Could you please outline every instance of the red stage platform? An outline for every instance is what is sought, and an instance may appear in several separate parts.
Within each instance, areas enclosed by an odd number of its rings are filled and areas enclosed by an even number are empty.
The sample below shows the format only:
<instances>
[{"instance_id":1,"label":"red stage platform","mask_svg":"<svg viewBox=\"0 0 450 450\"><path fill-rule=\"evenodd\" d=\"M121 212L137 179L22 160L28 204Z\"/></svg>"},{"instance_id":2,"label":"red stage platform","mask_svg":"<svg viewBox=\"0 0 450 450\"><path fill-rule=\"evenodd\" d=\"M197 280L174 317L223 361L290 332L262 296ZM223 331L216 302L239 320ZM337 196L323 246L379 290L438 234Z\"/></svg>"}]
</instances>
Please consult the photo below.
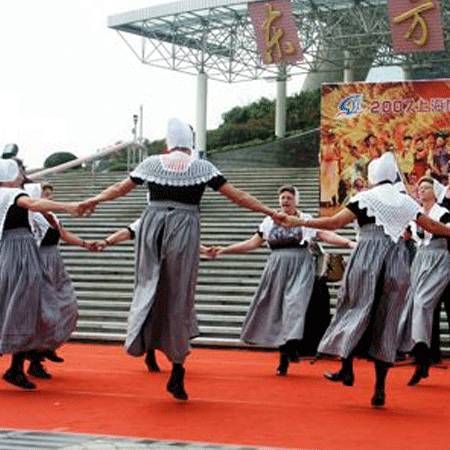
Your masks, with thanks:
<instances>
[{"instance_id":1,"label":"red stage platform","mask_svg":"<svg viewBox=\"0 0 450 450\"><path fill-rule=\"evenodd\" d=\"M68 344L60 352L67 362L61 364L46 364L55 377L48 381L37 380L39 390L28 393L0 381L0 428L75 432L267 447L332 450L371 449L404 449L427 450L437 448L450 448L450 370L432 368L429 379L415 387L405 386L413 370L410 365L396 368L390 372L386 409L374 410L369 404L372 391L372 364L360 361L356 363L356 382L353 388L332 384L322 377L323 371L338 368L338 362L320 361L314 365L304 362L291 366L290 374L284 378L273 375L278 354L233 350L217 350L195 349L188 360L186 386L191 400L183 403L174 400L164 391L170 365L158 354L164 373L152 374L147 372L142 359L128 357L119 346L76 344ZM0 359L0 370L4 371L9 362L9 355Z\"/></svg>"}]
</instances>

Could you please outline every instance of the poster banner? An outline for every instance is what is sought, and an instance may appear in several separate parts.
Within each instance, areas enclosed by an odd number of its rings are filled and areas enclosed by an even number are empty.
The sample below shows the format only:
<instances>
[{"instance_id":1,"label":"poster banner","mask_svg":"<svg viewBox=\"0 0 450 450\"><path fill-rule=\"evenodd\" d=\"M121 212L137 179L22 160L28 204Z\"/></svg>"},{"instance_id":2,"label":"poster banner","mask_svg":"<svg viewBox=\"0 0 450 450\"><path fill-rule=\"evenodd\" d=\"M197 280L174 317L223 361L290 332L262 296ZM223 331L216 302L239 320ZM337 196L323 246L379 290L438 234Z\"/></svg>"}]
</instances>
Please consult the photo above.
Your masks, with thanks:
<instances>
[{"instance_id":1,"label":"poster banner","mask_svg":"<svg viewBox=\"0 0 450 450\"><path fill-rule=\"evenodd\" d=\"M322 89L321 110L320 193L321 214L328 215L333 214L345 204L351 196L367 188L367 166L370 161L388 150L395 154L401 175L409 191L414 194L417 182L422 176L429 175L447 185L448 181L450 153L450 79L376 83L323 84Z\"/></svg>"},{"instance_id":2,"label":"poster banner","mask_svg":"<svg viewBox=\"0 0 450 450\"><path fill-rule=\"evenodd\" d=\"M256 36L258 50L264 65L279 64L293 64L302 59L302 51L298 36L298 28L295 22L292 10L292 6L290 0L274 0L266 2L256 2L248 4L249 12Z\"/></svg>"}]
</instances>

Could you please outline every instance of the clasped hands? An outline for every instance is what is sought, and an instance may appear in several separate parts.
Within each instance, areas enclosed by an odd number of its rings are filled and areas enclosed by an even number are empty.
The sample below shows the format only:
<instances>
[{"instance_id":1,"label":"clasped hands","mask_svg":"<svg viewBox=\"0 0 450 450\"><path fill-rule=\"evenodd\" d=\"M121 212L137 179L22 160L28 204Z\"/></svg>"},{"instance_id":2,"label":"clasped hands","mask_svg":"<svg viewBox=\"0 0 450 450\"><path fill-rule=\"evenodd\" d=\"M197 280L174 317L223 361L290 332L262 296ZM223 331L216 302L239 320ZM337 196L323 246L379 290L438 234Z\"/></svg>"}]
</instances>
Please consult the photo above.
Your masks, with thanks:
<instances>
[{"instance_id":1,"label":"clasped hands","mask_svg":"<svg viewBox=\"0 0 450 450\"><path fill-rule=\"evenodd\" d=\"M99 203L97 199L94 197L81 202L71 202L66 204L66 212L73 216L78 217L85 217L89 216L94 212L96 207Z\"/></svg>"}]
</instances>

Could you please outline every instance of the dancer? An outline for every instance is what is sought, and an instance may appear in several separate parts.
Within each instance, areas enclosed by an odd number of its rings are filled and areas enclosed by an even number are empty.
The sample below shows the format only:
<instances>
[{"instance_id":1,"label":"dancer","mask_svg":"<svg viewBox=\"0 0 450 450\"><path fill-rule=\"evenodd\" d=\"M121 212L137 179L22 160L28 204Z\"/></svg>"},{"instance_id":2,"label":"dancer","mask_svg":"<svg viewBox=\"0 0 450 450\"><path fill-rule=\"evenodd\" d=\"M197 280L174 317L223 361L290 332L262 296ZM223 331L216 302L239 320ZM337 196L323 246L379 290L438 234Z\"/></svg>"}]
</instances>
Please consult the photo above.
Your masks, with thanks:
<instances>
[{"instance_id":1,"label":"dancer","mask_svg":"<svg viewBox=\"0 0 450 450\"><path fill-rule=\"evenodd\" d=\"M23 369L26 352L37 350L45 350L54 348L60 343L57 338L58 321L60 317L55 289L44 270L41 258L30 227L28 211L47 213L53 211L79 215L78 203L64 203L41 199L31 199L26 192L20 189L23 179L16 162L12 160L0 160L0 328L0 354L12 354L11 366L3 375L4 380L23 389L35 389L36 385L27 378Z\"/></svg>"},{"instance_id":2,"label":"dancer","mask_svg":"<svg viewBox=\"0 0 450 450\"><path fill-rule=\"evenodd\" d=\"M89 211L99 203L112 200L125 195L140 184L147 183L150 193L150 202L143 212L135 243L135 289L128 324L128 330L125 346L128 353L139 357L150 349L160 349L173 364L172 372L166 388L176 399L187 400L188 396L184 387L185 370L183 365L190 350L191 320L198 269L200 237L200 224L199 205L206 186L213 188L240 206L268 215L278 217L277 213L260 202L252 196L232 186L211 162L192 158L193 139L192 132L188 125L177 119L171 119L168 124L167 141L167 154L149 156L131 173L130 177L111 186L98 195L82 203L82 211Z\"/></svg>"},{"instance_id":3,"label":"dancer","mask_svg":"<svg viewBox=\"0 0 450 450\"><path fill-rule=\"evenodd\" d=\"M343 210L333 216L307 220L292 216L286 217L283 222L286 226L303 226L321 229L339 229L357 219L360 229L358 244L347 265L335 315L319 346L319 354L340 356L342 360L342 367L339 372L325 375L331 381L341 382L348 387L354 384L353 357L362 353L374 360L375 374L375 387L371 402L374 407L384 406L385 402L385 383L388 370L395 361L397 346L397 332L399 324L399 318L405 306L409 277L408 252L404 243L400 238L408 223L414 220L424 229L434 234L450 235L450 229L421 213L419 205L408 195L400 192L394 185L397 178L397 169L393 153L387 152L369 164L368 177L371 188L354 196Z\"/></svg>"},{"instance_id":4,"label":"dancer","mask_svg":"<svg viewBox=\"0 0 450 450\"><path fill-rule=\"evenodd\" d=\"M313 257L309 248L311 240L316 237L330 244L352 248L357 244L330 231L317 231L302 227L288 228L276 224L270 217L265 217L257 232L250 239L224 247L215 247L215 256L225 254L244 253L257 249L267 242L271 251L258 287L247 314L241 333L241 339L245 342L270 347L279 347L280 359L276 373L280 376L287 375L289 362L299 362L299 352L304 334L305 317L312 294L315 278L315 271ZM298 191L294 186L284 185L278 191L280 207L283 213L299 217L304 220L312 218L311 215L301 212L298 208Z\"/></svg>"},{"instance_id":5,"label":"dancer","mask_svg":"<svg viewBox=\"0 0 450 450\"><path fill-rule=\"evenodd\" d=\"M141 220L139 219L126 227L119 230L111 234L105 238L94 242L94 251L102 251L106 248L127 240L134 239ZM145 362L149 372L160 372L160 369L156 359L155 350L153 349L148 349L146 353ZM195 307L192 312L191 339L200 335L195 311ZM200 245L200 255L204 255L210 257L212 249L203 245Z\"/></svg>"},{"instance_id":6,"label":"dancer","mask_svg":"<svg viewBox=\"0 0 450 450\"><path fill-rule=\"evenodd\" d=\"M450 257L447 246L446 237L422 231L414 222L412 226L412 236L419 246L411 269L411 285L408 297L408 305L402 316L400 324L400 350L404 352L412 352L415 357L416 368L407 385L413 386L417 384L424 378L428 378L431 361L431 343L434 311L450 279ZM437 202L440 196L438 185L432 178L424 177L419 181L418 192L420 201L422 205L421 212L435 220L445 224L450 224L450 214L447 209L439 206Z\"/></svg>"},{"instance_id":7,"label":"dancer","mask_svg":"<svg viewBox=\"0 0 450 450\"><path fill-rule=\"evenodd\" d=\"M39 247L39 251L45 272L56 290L60 315L56 332L57 336L57 341L61 344L69 339L71 334L76 328L78 316L78 308L76 296L70 277L65 268L63 260L59 251L58 244L60 239L69 244L85 248L92 248L93 244L82 239L65 228L54 214L34 212L31 217L31 224L35 238ZM31 360L28 373L38 378L48 379L52 377L41 362L46 358L54 362L63 362L63 358L56 354L56 348L41 352L36 352L30 355ZM53 200L53 188L49 189L49 184L46 185L46 194L39 183L25 184L25 190L33 200L43 198Z\"/></svg>"}]
</instances>

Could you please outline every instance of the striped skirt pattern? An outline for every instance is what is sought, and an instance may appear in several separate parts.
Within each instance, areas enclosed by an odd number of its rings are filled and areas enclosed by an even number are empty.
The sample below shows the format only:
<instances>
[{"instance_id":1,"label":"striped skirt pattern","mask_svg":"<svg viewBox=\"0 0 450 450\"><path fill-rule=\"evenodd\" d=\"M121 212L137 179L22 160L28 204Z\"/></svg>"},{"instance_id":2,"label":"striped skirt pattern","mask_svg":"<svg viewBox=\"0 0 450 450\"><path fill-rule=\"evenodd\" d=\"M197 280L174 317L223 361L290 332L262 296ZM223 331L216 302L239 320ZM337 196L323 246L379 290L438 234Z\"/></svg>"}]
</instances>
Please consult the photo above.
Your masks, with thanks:
<instances>
[{"instance_id":1,"label":"striped skirt pattern","mask_svg":"<svg viewBox=\"0 0 450 450\"><path fill-rule=\"evenodd\" d=\"M248 343L274 347L278 347L290 340L301 340L303 337L306 313L311 296L314 283L314 267L313 258L308 249L304 248L275 249L270 254L254 297L251 304L242 328L241 339Z\"/></svg>"},{"instance_id":2,"label":"striped skirt pattern","mask_svg":"<svg viewBox=\"0 0 450 450\"><path fill-rule=\"evenodd\" d=\"M125 347L128 353L134 356L139 356L151 349L158 349L165 353L169 360L174 363L183 363L190 350L190 338L195 331L195 323L193 319L194 299L199 263L200 227L199 207L175 202L151 202L144 211L141 217L141 223L135 239L135 288L128 321L128 329Z\"/></svg>"},{"instance_id":3,"label":"striped skirt pattern","mask_svg":"<svg viewBox=\"0 0 450 450\"><path fill-rule=\"evenodd\" d=\"M55 348L59 343L55 336L59 319L59 311L56 292L50 280L43 269L42 262L38 249L32 234L27 228L18 228L4 231L0 245L0 353L14 353L31 350L41 350Z\"/></svg>"},{"instance_id":4,"label":"striped skirt pattern","mask_svg":"<svg viewBox=\"0 0 450 450\"><path fill-rule=\"evenodd\" d=\"M414 259L411 269L411 285L408 295L408 300L407 307L402 316L399 329L400 350L407 352L412 350L415 344L421 342L426 343L430 348L432 332L434 311L450 279L450 255L447 248L447 243L446 239L436 239L431 241L429 245L419 248Z\"/></svg>"},{"instance_id":5,"label":"striped skirt pattern","mask_svg":"<svg viewBox=\"0 0 450 450\"><path fill-rule=\"evenodd\" d=\"M400 316L406 304L406 296L409 285L409 254L403 239L396 244L385 234L380 226L371 224L361 227L358 244L351 256L347 265L338 299L336 313L318 348L319 354L339 356L345 359L357 351L373 358L392 364L395 360L397 347L397 335ZM364 342L364 348L360 347Z\"/></svg>"},{"instance_id":6,"label":"striped skirt pattern","mask_svg":"<svg viewBox=\"0 0 450 450\"><path fill-rule=\"evenodd\" d=\"M65 268L58 246L44 246L39 248L39 252L41 257L44 269L56 291L60 318L59 316L58 325L55 334L55 341L61 344L69 339L72 332L75 331L78 317L78 308L76 296L70 277Z\"/></svg>"}]
</instances>

